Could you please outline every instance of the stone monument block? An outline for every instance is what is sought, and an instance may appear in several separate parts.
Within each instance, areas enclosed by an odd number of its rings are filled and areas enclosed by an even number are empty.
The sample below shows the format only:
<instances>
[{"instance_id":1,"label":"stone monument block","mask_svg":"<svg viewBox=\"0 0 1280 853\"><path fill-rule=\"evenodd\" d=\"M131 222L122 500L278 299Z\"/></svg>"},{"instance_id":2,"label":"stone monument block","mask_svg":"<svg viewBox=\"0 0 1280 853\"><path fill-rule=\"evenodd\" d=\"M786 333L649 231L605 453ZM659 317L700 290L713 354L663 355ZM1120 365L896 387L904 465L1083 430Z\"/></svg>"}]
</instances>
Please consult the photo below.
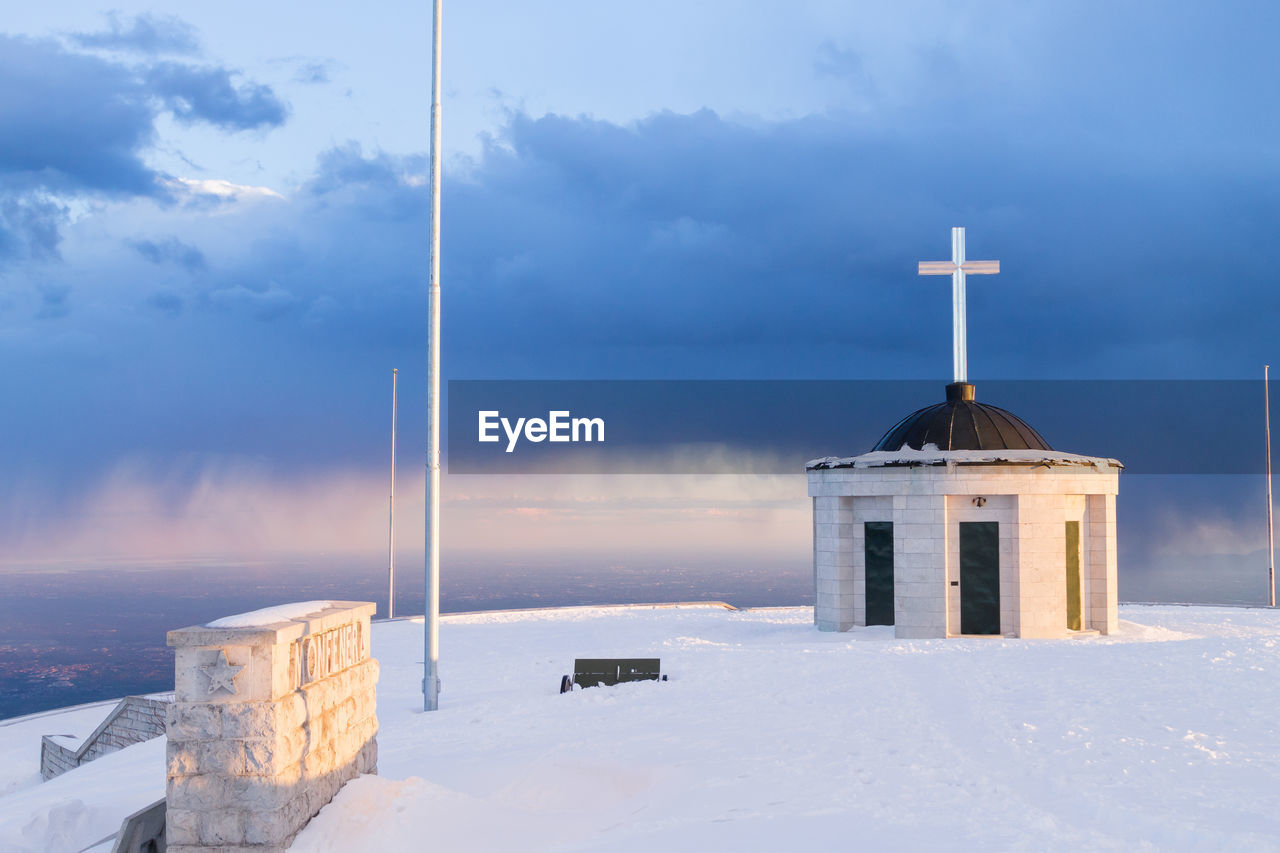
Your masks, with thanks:
<instances>
[{"instance_id":1,"label":"stone monument block","mask_svg":"<svg viewBox=\"0 0 1280 853\"><path fill-rule=\"evenodd\" d=\"M379 665L370 655L370 619L376 607L372 602L325 602L278 607L169 632L167 643L175 648L175 699L167 718L167 843L171 853L217 850L284 851L301 828L354 776L376 772L376 687Z\"/></svg>"}]
</instances>

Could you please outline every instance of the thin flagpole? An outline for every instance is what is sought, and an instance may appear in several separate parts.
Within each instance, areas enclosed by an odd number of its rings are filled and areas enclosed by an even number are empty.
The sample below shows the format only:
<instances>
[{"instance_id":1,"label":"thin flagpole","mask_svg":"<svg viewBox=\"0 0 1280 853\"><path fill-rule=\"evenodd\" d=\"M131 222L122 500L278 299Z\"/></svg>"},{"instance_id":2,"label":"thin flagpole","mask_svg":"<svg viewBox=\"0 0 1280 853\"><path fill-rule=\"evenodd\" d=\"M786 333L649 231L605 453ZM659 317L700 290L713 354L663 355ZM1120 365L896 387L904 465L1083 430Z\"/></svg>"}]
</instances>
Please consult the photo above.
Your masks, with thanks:
<instances>
[{"instance_id":1,"label":"thin flagpole","mask_svg":"<svg viewBox=\"0 0 1280 853\"><path fill-rule=\"evenodd\" d=\"M398 369L393 369L393 390L391 432L391 456L390 473L388 559L389 572L388 577L389 588L387 613L389 618L394 618L394 602L395 582L394 559L395 543L394 532L395 528L394 519L396 456L397 396L397 381Z\"/></svg>"},{"instance_id":2,"label":"thin flagpole","mask_svg":"<svg viewBox=\"0 0 1280 853\"><path fill-rule=\"evenodd\" d=\"M1267 489L1268 551L1269 575L1269 606L1276 607L1275 564L1275 556L1272 484L1269 393L1269 365L1264 365L1264 386L1266 445Z\"/></svg>"},{"instance_id":3,"label":"thin flagpole","mask_svg":"<svg viewBox=\"0 0 1280 853\"><path fill-rule=\"evenodd\" d=\"M438 709L439 678L438 669L440 473L439 437L440 427L440 390L439 367L440 343L440 280L441 111L442 0L435 0L433 18L430 178L430 253L429 278L428 381L427 489L425 606L424 657L424 710L431 711Z\"/></svg>"}]
</instances>

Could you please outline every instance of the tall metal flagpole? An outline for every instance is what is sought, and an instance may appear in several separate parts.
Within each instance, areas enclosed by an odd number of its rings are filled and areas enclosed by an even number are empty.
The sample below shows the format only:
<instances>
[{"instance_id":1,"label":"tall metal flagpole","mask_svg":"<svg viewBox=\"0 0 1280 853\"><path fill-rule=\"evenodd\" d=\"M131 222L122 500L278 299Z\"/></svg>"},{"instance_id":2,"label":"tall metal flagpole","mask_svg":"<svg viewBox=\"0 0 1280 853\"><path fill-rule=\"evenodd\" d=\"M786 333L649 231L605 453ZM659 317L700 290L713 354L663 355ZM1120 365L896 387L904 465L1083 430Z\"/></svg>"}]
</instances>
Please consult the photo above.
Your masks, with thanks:
<instances>
[{"instance_id":1,"label":"tall metal flagpole","mask_svg":"<svg viewBox=\"0 0 1280 853\"><path fill-rule=\"evenodd\" d=\"M393 396L391 434L391 455L389 509L389 554L388 559L389 571L388 580L389 584L388 605L387 615L389 619L394 617L394 599L395 585L394 562L395 543L394 534L394 519L396 448L397 405L397 381L398 369L393 369Z\"/></svg>"},{"instance_id":2,"label":"tall metal flagpole","mask_svg":"<svg viewBox=\"0 0 1280 853\"><path fill-rule=\"evenodd\" d=\"M1275 564L1275 553L1272 488L1269 391L1269 365L1264 365L1264 389L1266 436L1267 489L1268 551L1269 573L1269 606L1276 607Z\"/></svg>"},{"instance_id":3,"label":"tall metal flagpole","mask_svg":"<svg viewBox=\"0 0 1280 853\"><path fill-rule=\"evenodd\" d=\"M442 0L434 0L432 62L431 146L430 157L430 233L428 363L427 497L424 657L424 711L437 710L439 687L438 663L440 468L439 450L440 386L439 376L440 300L439 263L440 258L441 116Z\"/></svg>"}]
</instances>

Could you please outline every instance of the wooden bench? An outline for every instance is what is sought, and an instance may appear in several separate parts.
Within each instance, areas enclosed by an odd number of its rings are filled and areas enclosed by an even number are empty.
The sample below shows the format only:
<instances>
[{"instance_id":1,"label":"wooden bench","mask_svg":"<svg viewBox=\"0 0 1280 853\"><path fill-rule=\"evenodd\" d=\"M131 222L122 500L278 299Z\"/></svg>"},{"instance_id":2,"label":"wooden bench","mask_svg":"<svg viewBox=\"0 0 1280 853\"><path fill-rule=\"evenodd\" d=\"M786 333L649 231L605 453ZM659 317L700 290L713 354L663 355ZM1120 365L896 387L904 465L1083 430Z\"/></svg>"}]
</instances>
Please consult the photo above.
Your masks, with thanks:
<instances>
[{"instance_id":1,"label":"wooden bench","mask_svg":"<svg viewBox=\"0 0 1280 853\"><path fill-rule=\"evenodd\" d=\"M660 674L660 658L638 658L634 659L575 659L574 672L573 676L566 675L562 677L560 693L572 691L575 684L583 688L602 685L611 686L619 683L649 680L667 680L666 676Z\"/></svg>"}]
</instances>

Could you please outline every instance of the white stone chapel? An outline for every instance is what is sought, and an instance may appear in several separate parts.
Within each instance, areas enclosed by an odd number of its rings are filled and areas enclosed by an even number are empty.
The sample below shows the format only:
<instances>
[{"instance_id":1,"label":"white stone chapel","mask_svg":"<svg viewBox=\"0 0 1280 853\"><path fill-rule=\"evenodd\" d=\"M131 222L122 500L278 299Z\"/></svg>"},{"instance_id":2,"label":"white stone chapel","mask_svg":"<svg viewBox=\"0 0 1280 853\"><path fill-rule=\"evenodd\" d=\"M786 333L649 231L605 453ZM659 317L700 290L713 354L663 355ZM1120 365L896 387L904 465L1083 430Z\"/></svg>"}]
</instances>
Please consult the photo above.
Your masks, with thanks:
<instances>
[{"instance_id":1,"label":"white stone chapel","mask_svg":"<svg viewBox=\"0 0 1280 853\"><path fill-rule=\"evenodd\" d=\"M808 492L813 501L815 623L821 631L846 631L856 626L893 625L898 638L940 638L977 635L1041 638L1115 632L1117 625L1116 501L1121 463L1116 460L1054 451L1038 432L1012 413L975 400L975 387L966 380L964 282L966 274L998 273L998 261L965 261L963 228L954 228L952 261L920 263L920 274L952 274L956 380L946 387L946 401L915 411L889 429L871 451L858 456L816 459L807 464Z\"/></svg>"}]
</instances>

